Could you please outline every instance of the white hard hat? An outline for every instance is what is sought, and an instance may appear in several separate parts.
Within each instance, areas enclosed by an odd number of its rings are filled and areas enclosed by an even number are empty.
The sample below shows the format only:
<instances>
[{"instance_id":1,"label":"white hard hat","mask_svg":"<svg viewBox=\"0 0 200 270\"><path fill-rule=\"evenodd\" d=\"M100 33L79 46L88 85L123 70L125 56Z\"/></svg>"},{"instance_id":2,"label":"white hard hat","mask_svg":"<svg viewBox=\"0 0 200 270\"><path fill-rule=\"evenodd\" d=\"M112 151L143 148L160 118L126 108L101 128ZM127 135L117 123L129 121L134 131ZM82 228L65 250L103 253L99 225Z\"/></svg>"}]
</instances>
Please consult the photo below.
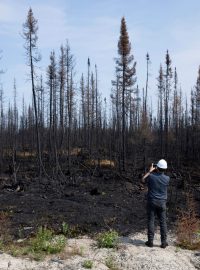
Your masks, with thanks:
<instances>
[{"instance_id":1,"label":"white hard hat","mask_svg":"<svg viewBox=\"0 0 200 270\"><path fill-rule=\"evenodd\" d=\"M167 169L167 162L163 159L159 160L159 162L157 163L157 167L161 168L162 169Z\"/></svg>"}]
</instances>

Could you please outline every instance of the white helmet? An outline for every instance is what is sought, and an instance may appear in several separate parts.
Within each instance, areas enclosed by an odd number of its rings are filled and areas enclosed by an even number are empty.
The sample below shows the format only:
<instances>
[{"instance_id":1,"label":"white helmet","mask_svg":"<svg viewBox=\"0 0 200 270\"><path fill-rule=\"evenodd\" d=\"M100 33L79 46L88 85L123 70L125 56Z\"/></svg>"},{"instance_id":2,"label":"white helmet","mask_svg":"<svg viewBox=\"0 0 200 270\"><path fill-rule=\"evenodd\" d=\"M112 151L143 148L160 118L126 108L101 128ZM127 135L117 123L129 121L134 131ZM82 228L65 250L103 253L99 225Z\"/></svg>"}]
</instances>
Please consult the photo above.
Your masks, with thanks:
<instances>
[{"instance_id":1,"label":"white helmet","mask_svg":"<svg viewBox=\"0 0 200 270\"><path fill-rule=\"evenodd\" d=\"M167 169L167 162L163 159L159 160L159 162L157 163L157 167L163 169Z\"/></svg>"}]
</instances>

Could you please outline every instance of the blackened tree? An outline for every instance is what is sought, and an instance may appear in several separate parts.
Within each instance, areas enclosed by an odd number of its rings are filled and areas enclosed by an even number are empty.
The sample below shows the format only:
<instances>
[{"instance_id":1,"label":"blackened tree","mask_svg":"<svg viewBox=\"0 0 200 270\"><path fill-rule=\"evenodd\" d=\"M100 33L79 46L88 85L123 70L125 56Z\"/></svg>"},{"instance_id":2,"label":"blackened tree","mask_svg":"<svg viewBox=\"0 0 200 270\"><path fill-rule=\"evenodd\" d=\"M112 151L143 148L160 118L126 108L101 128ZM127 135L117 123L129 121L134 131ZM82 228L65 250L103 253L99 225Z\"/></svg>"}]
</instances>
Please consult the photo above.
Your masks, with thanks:
<instances>
[{"instance_id":1,"label":"blackened tree","mask_svg":"<svg viewBox=\"0 0 200 270\"><path fill-rule=\"evenodd\" d=\"M41 175L43 165L42 164L42 159L40 141L40 137L38 123L38 122L37 99L35 86L36 74L35 66L41 58L39 53L38 52L37 42L38 38L37 32L38 30L38 22L34 17L32 9L30 8L28 12L27 18L25 23L23 25L23 37L25 41L25 45L24 45L26 52L27 60L27 64L30 68L31 81L32 87L32 91L34 107L35 118L36 130L37 144L38 162L39 166L40 174Z\"/></svg>"},{"instance_id":2,"label":"blackened tree","mask_svg":"<svg viewBox=\"0 0 200 270\"><path fill-rule=\"evenodd\" d=\"M169 124L169 111L170 98L172 83L172 76L173 78L172 72L172 68L171 63L172 63L168 50L167 51L165 59L166 68L165 75L165 83L164 100L164 113L165 117L164 124L165 144L165 155L168 155L168 146Z\"/></svg>"},{"instance_id":3,"label":"blackened tree","mask_svg":"<svg viewBox=\"0 0 200 270\"><path fill-rule=\"evenodd\" d=\"M118 82L119 87L122 93L121 97L122 97L121 103L122 105L122 130L121 134L122 156L122 169L125 170L125 155L126 151L125 146L125 142L126 120L126 104L125 104L128 93L132 88L136 81L136 76L135 78L136 70L136 62L134 61L134 57L131 53L131 44L129 41L129 37L126 25L126 22L124 16L121 20L121 24L120 35L118 43L118 52L119 56L116 60L116 70Z\"/></svg>"}]
</instances>

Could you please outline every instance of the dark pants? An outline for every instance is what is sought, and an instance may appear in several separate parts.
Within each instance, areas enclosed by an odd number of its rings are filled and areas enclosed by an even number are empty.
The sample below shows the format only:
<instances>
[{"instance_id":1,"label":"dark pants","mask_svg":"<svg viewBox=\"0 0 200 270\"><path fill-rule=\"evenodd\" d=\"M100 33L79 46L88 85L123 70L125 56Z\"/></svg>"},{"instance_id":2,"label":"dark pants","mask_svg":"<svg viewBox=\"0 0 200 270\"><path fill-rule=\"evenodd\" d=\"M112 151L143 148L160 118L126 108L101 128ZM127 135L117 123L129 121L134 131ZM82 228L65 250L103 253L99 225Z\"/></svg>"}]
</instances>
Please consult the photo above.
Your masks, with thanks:
<instances>
[{"instance_id":1,"label":"dark pants","mask_svg":"<svg viewBox=\"0 0 200 270\"><path fill-rule=\"evenodd\" d=\"M167 238L167 233L166 214L166 203L165 201L157 200L152 200L147 202L147 206L148 222L148 241L153 243L154 235L154 226L155 218L156 214L159 220L160 226L161 242L164 243L166 242Z\"/></svg>"}]
</instances>

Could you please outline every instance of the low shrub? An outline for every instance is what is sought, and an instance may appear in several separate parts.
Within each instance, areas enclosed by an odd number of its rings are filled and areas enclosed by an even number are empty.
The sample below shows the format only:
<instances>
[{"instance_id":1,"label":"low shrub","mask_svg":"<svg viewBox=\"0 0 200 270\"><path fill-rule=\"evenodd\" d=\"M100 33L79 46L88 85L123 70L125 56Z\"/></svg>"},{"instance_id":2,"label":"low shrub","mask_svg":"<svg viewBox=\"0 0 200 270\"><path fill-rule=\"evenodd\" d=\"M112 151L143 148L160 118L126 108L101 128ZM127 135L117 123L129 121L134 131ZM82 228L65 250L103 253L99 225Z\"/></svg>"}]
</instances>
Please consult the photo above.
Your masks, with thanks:
<instances>
[{"instance_id":1,"label":"low shrub","mask_svg":"<svg viewBox=\"0 0 200 270\"><path fill-rule=\"evenodd\" d=\"M34 237L30 239L25 239L24 241L16 242L11 241L7 242L0 241L0 249L1 251L9 253L14 256L25 256L25 255L36 260L40 260L44 258L47 254L52 254L59 253L64 250L64 248L66 244L66 237L63 235L55 235L55 233L51 230L46 228L40 227Z\"/></svg>"},{"instance_id":2,"label":"low shrub","mask_svg":"<svg viewBox=\"0 0 200 270\"><path fill-rule=\"evenodd\" d=\"M183 248L192 249L199 249L200 247L200 222L197 216L197 212L195 203L190 193L187 196L186 205L185 209L180 211L178 216L177 223L177 245Z\"/></svg>"},{"instance_id":3,"label":"low shrub","mask_svg":"<svg viewBox=\"0 0 200 270\"><path fill-rule=\"evenodd\" d=\"M64 247L66 242L66 237L65 239L64 235L54 235L53 231L45 228L40 227L35 237L31 241L31 249L35 252L41 252L43 251L47 253L48 254L52 254L57 253L63 250Z\"/></svg>"},{"instance_id":4,"label":"low shrub","mask_svg":"<svg viewBox=\"0 0 200 270\"><path fill-rule=\"evenodd\" d=\"M87 269L92 269L93 265L93 262L90 260L85 260L82 264L83 267Z\"/></svg>"},{"instance_id":5,"label":"low shrub","mask_svg":"<svg viewBox=\"0 0 200 270\"><path fill-rule=\"evenodd\" d=\"M99 248L113 248L117 246L118 242L119 236L117 232L113 230L107 232L105 232L98 234L97 239L97 243Z\"/></svg>"}]
</instances>

